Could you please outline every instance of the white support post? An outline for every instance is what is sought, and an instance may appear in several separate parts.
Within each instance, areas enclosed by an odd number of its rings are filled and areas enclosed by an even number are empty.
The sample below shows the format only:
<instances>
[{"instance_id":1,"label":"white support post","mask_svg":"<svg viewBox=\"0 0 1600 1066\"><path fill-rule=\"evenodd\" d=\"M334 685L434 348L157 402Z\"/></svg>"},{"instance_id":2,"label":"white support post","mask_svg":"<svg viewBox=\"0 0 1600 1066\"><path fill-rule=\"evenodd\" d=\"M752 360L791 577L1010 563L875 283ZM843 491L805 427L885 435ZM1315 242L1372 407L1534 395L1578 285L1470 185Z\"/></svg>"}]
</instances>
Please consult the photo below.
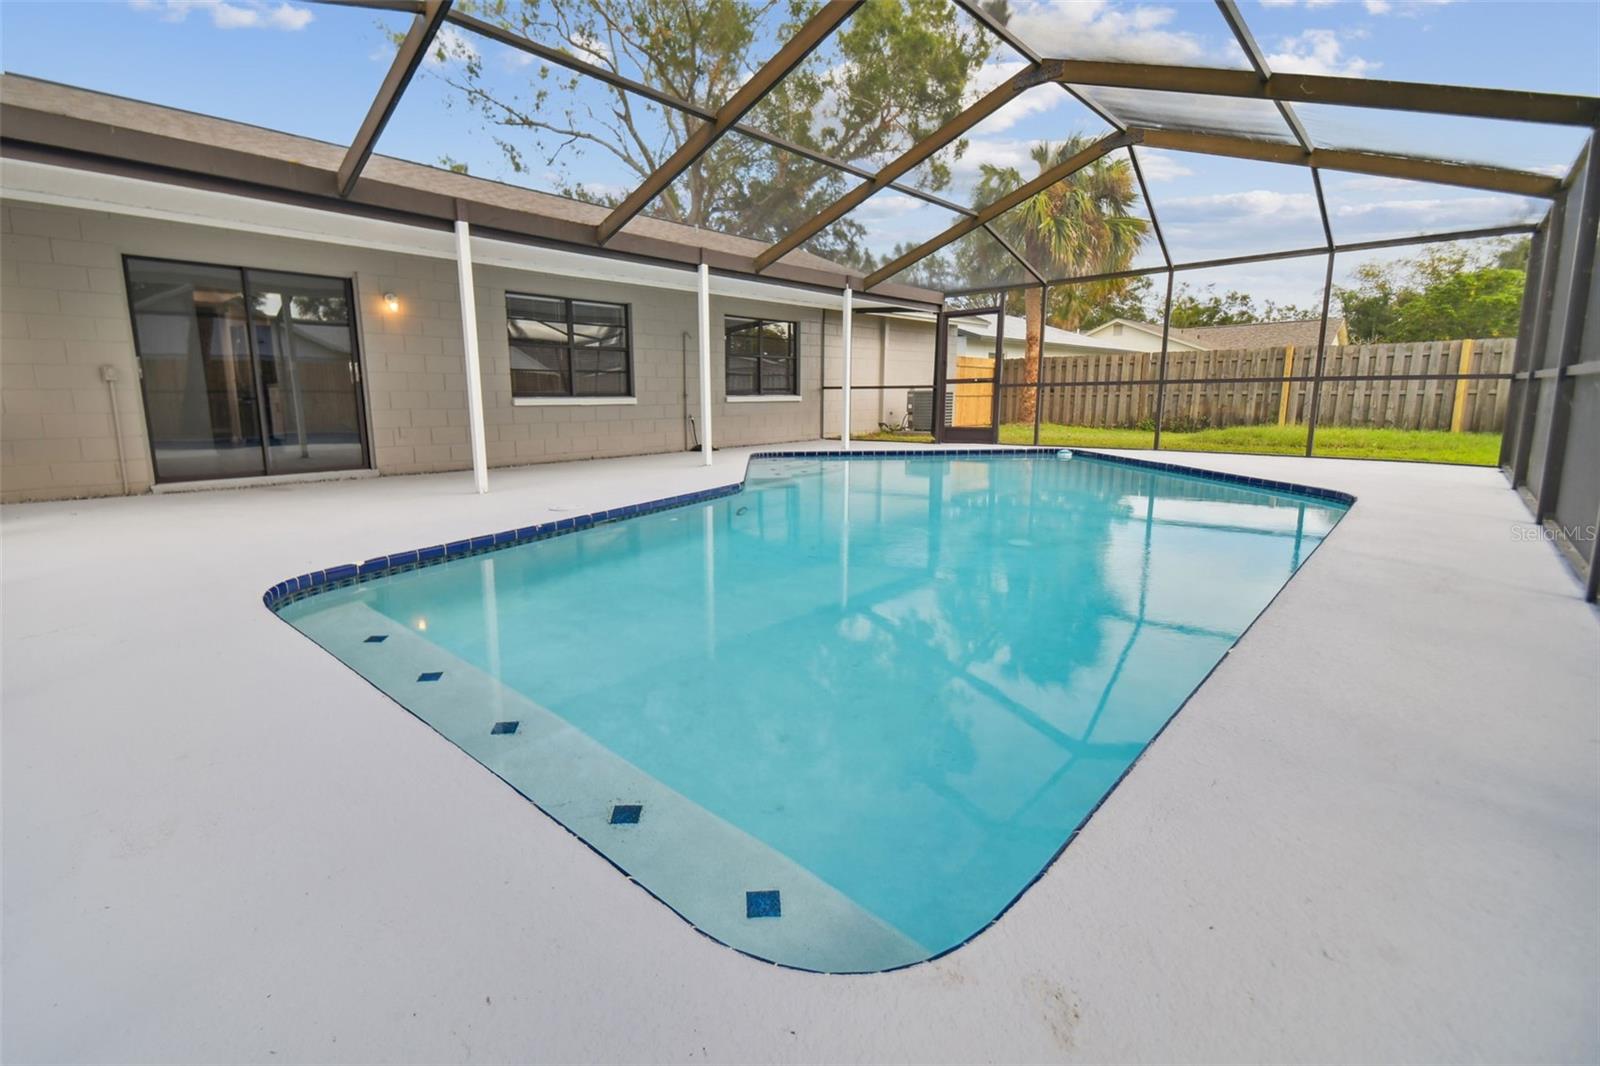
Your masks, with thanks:
<instances>
[{"instance_id":1,"label":"white support post","mask_svg":"<svg viewBox=\"0 0 1600 1066\"><path fill-rule=\"evenodd\" d=\"M711 387L710 278L708 264L701 263L698 272L698 331L700 438L704 465L709 466L713 463L712 440Z\"/></svg>"},{"instance_id":2,"label":"white support post","mask_svg":"<svg viewBox=\"0 0 1600 1066\"><path fill-rule=\"evenodd\" d=\"M853 312L853 292L848 286L843 289L842 306L842 343L843 365L842 398L843 408L841 440L843 449L849 450L851 443L851 403Z\"/></svg>"},{"instance_id":3,"label":"white support post","mask_svg":"<svg viewBox=\"0 0 1600 1066\"><path fill-rule=\"evenodd\" d=\"M488 483L482 389L469 225L465 220L458 219L455 224L455 241L460 307L462 325L471 453L476 491L480 494L488 493Z\"/></svg>"}]
</instances>

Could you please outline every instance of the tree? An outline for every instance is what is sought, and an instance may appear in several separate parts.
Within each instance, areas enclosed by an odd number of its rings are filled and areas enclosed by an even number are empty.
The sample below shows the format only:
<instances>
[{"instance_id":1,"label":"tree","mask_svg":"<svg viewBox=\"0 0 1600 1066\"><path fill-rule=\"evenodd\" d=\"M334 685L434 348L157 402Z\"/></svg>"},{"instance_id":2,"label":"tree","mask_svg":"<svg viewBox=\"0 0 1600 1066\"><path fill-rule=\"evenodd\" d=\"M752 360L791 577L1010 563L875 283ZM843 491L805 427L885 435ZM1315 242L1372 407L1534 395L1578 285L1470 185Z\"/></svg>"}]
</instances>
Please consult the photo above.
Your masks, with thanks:
<instances>
[{"instance_id":1,"label":"tree","mask_svg":"<svg viewBox=\"0 0 1600 1066\"><path fill-rule=\"evenodd\" d=\"M1126 270L1150 228L1147 220L1129 214L1138 202L1135 177L1127 159L1105 156L1045 188L994 222L995 230L1029 263L1048 276L1063 277ZM1095 302L1128 290L1124 281L1060 287L1051 305L1052 320L1069 329L1076 329ZM1033 286L1024 290L1022 311L1025 320L1024 381L1031 384L1039 380L1042 345L1041 289ZM974 202L989 203L1025 182L1017 168L982 165ZM1058 143L1036 143L1029 155L1041 174L1088 148L1091 139L1081 133ZM1028 422L1034 418L1035 391L1024 389L1018 418ZM1009 255L997 242L979 243L978 260Z\"/></svg>"},{"instance_id":2,"label":"tree","mask_svg":"<svg viewBox=\"0 0 1600 1066\"><path fill-rule=\"evenodd\" d=\"M1234 290L1219 295L1212 284L1197 292L1186 284L1179 286L1172 299L1171 325L1178 328L1269 322L1292 321L1321 317L1320 310L1313 312L1291 304L1280 304L1268 299L1259 310L1250 294Z\"/></svg>"},{"instance_id":3,"label":"tree","mask_svg":"<svg viewBox=\"0 0 1600 1066\"><path fill-rule=\"evenodd\" d=\"M1365 263L1355 271L1355 285L1334 289L1354 342L1378 343L1513 336L1518 328L1528 253L1527 240L1507 240L1489 246L1445 245L1431 247L1413 258L1390 263Z\"/></svg>"},{"instance_id":4,"label":"tree","mask_svg":"<svg viewBox=\"0 0 1600 1066\"><path fill-rule=\"evenodd\" d=\"M1103 286L1107 291L1078 296L1072 290L1077 287L1061 286L1051 292L1051 319L1063 328L1087 332L1119 318L1139 322L1159 322L1163 313L1163 302L1150 275L1117 282L1095 283L1087 287Z\"/></svg>"},{"instance_id":5,"label":"tree","mask_svg":"<svg viewBox=\"0 0 1600 1066\"><path fill-rule=\"evenodd\" d=\"M993 51L993 37L945 0L876 0L859 8L816 52L778 84L747 117L752 126L821 154L870 166L903 150L960 112L973 75ZM458 5L481 18L713 112L820 7L820 0L476 0ZM594 203L614 204L627 192L588 186L572 173L584 152L611 159L641 181L703 125L698 118L550 65L529 65L526 76L505 77L456 35L440 35L426 71L449 85L463 104L485 122L511 171L550 170L558 192ZM856 183L850 174L732 131L722 137L647 208L657 218L775 242ZM809 250L855 265L871 265L861 245L862 226L847 217L808 242ZM949 184L951 163L967 146L960 140L914 171L914 179L932 191Z\"/></svg>"},{"instance_id":6,"label":"tree","mask_svg":"<svg viewBox=\"0 0 1600 1066\"><path fill-rule=\"evenodd\" d=\"M1508 238L1499 246L1499 250L1494 255L1494 265L1499 268L1527 271L1531 250L1531 238L1523 237L1521 238Z\"/></svg>"}]
</instances>

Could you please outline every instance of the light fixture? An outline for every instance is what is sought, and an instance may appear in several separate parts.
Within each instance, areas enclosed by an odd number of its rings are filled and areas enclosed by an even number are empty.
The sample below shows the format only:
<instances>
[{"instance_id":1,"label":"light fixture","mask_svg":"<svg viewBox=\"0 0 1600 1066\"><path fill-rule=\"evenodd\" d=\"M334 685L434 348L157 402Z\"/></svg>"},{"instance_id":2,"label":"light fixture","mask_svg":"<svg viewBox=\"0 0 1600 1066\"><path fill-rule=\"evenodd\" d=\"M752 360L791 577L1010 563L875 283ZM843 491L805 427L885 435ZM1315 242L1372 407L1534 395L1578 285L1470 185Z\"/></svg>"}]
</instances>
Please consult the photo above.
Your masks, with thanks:
<instances>
[{"instance_id":1,"label":"light fixture","mask_svg":"<svg viewBox=\"0 0 1600 1066\"><path fill-rule=\"evenodd\" d=\"M387 310L392 313L399 311L399 300L396 294L392 292L387 292L383 294L383 299Z\"/></svg>"}]
</instances>

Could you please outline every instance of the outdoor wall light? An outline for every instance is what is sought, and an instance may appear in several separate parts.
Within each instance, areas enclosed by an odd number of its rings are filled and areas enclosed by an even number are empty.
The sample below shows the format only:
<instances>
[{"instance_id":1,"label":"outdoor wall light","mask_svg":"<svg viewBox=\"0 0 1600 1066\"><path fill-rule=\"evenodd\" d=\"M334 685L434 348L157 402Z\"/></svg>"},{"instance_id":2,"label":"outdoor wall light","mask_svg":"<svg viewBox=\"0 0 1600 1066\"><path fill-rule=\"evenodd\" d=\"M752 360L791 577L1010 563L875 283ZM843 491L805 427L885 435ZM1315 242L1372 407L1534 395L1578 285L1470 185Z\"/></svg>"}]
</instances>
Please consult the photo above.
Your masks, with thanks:
<instances>
[{"instance_id":1,"label":"outdoor wall light","mask_svg":"<svg viewBox=\"0 0 1600 1066\"><path fill-rule=\"evenodd\" d=\"M392 292L387 292L383 294L383 299L386 309L391 313L399 311L399 300L396 294Z\"/></svg>"}]
</instances>

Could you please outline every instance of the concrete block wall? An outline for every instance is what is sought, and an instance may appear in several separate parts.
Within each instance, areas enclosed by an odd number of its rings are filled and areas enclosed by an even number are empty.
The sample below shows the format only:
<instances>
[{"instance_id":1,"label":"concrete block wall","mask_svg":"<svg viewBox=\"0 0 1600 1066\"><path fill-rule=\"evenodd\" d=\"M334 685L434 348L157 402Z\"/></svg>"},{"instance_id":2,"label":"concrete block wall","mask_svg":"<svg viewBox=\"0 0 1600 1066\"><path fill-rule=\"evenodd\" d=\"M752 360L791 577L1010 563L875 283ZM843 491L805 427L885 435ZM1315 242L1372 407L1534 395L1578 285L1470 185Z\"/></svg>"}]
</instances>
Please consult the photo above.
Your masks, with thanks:
<instances>
[{"instance_id":1,"label":"concrete block wall","mask_svg":"<svg viewBox=\"0 0 1600 1066\"><path fill-rule=\"evenodd\" d=\"M454 261L110 213L44 206L0 200L0 500L10 502L123 493L109 392L99 368L113 366L129 492L146 492L154 480L122 265L124 254L353 278L372 468L386 475L468 469L471 459L456 271ZM680 450L685 443L685 393L690 415L699 416L695 293L595 281L480 265L475 275L487 451L491 466ZM815 439L820 425L823 312L803 306L713 297L713 441L728 446ZM513 403L504 300L507 291L623 302L631 306L636 402L627 405L527 406ZM739 403L724 397L722 315L770 316L800 322L800 401ZM398 297L398 311L385 307L385 293Z\"/></svg>"},{"instance_id":2,"label":"concrete block wall","mask_svg":"<svg viewBox=\"0 0 1600 1066\"><path fill-rule=\"evenodd\" d=\"M0 498L8 500L122 493L122 483L112 411L113 396L121 418L129 484L136 491L149 487L151 476L136 369L131 358L131 334L120 261L98 244L100 216L0 203ZM100 376L102 365L115 366L119 379L110 389Z\"/></svg>"},{"instance_id":3,"label":"concrete block wall","mask_svg":"<svg viewBox=\"0 0 1600 1066\"><path fill-rule=\"evenodd\" d=\"M893 316L857 314L853 338L851 416L852 434L859 435L876 431L882 422L897 423L906 412L907 385L932 386L934 371L936 328L931 316ZM839 313L828 313L825 336L827 385L836 386L843 383L842 336ZM823 396L825 435L835 437L842 431L842 394L831 390ZM895 386L887 389L874 387L882 385Z\"/></svg>"}]
</instances>

